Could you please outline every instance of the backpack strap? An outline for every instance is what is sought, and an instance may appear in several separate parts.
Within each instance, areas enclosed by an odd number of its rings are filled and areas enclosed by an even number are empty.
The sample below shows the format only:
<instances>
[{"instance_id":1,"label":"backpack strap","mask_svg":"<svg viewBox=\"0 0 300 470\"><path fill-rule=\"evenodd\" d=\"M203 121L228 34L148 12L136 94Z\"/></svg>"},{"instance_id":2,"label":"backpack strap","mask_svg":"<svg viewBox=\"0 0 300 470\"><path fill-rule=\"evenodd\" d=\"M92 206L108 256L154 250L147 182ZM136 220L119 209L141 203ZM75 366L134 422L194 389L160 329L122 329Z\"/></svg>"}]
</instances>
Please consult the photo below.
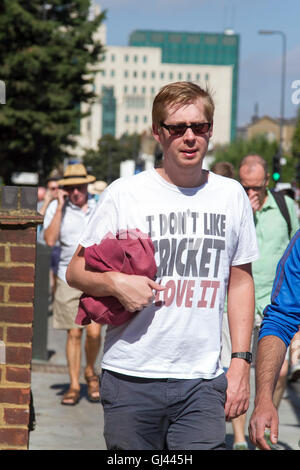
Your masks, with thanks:
<instances>
[{"instance_id":1,"label":"backpack strap","mask_svg":"<svg viewBox=\"0 0 300 470\"><path fill-rule=\"evenodd\" d=\"M286 202L284 195L271 189L270 191L276 202L279 208L282 215L286 221L288 228L288 232L289 240L291 237L291 223L290 216Z\"/></svg>"}]
</instances>

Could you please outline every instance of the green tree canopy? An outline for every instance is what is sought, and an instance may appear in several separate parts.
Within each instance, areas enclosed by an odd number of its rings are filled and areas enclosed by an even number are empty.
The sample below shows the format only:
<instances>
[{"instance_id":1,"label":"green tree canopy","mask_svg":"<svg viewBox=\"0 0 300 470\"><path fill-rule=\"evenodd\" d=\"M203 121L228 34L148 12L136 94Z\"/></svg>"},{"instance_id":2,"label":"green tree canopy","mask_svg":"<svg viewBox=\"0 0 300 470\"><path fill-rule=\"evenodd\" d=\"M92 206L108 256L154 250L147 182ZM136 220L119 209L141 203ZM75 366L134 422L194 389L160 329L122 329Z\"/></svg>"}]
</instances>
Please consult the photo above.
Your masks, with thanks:
<instances>
[{"instance_id":1,"label":"green tree canopy","mask_svg":"<svg viewBox=\"0 0 300 470\"><path fill-rule=\"evenodd\" d=\"M102 137L99 141L97 150L87 150L83 158L84 164L94 176L96 176L97 180L103 180L109 183L120 177L120 162L127 160L137 160L140 147L141 137L137 134L123 136L119 139L117 139L111 135L107 134Z\"/></svg>"},{"instance_id":2,"label":"green tree canopy","mask_svg":"<svg viewBox=\"0 0 300 470\"><path fill-rule=\"evenodd\" d=\"M296 157L300 158L300 108L299 106L298 113L295 128L292 141L292 153L294 157Z\"/></svg>"},{"instance_id":3,"label":"green tree canopy","mask_svg":"<svg viewBox=\"0 0 300 470\"><path fill-rule=\"evenodd\" d=\"M269 172L272 173L272 161L273 157L278 151L278 143L275 141L269 141L265 135L257 135L250 139L244 139L240 138L235 140L226 146L220 146L216 148L214 163L220 161L227 161L233 164L236 171L236 178L238 175L238 169L241 161L246 155L257 154L264 158L268 164ZM282 174L281 181L289 182L293 180L294 172L292 159L287 157L286 160L286 165L282 166Z\"/></svg>"},{"instance_id":4,"label":"green tree canopy","mask_svg":"<svg viewBox=\"0 0 300 470\"><path fill-rule=\"evenodd\" d=\"M78 127L81 116L80 103L90 102L94 99L92 66L98 62L103 51L100 43L94 39L94 34L104 18L104 13L97 15L92 19L90 15L90 0L5 0L0 2L0 79L6 83L6 105L0 105L0 132L1 136L0 159L1 173L6 184L10 184L11 172L16 171L38 171L42 181L59 161L68 155L68 150L75 144L73 136L78 132Z\"/></svg>"}]
</instances>

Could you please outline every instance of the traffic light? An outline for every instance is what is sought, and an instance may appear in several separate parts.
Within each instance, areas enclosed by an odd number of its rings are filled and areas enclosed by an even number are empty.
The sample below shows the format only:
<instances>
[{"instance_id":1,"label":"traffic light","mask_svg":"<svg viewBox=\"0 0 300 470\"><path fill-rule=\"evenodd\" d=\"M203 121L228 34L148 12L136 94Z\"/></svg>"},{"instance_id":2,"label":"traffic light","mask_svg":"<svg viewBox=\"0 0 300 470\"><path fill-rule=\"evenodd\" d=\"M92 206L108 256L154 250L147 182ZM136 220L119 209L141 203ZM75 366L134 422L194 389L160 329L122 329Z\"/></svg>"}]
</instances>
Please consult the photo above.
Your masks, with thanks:
<instances>
[{"instance_id":1,"label":"traffic light","mask_svg":"<svg viewBox=\"0 0 300 470\"><path fill-rule=\"evenodd\" d=\"M272 178L274 182L278 182L280 180L281 174L280 157L281 156L277 154L273 156L272 167Z\"/></svg>"}]
</instances>

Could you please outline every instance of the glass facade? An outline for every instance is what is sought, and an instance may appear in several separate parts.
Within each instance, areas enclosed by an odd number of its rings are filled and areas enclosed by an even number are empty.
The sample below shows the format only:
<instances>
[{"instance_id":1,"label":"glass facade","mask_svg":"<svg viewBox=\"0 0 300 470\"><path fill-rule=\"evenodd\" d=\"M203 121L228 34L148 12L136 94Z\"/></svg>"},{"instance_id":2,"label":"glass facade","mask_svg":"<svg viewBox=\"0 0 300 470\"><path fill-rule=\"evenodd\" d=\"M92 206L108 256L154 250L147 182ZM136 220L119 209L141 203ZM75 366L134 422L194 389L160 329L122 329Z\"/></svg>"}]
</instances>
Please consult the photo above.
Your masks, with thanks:
<instances>
[{"instance_id":1,"label":"glass facade","mask_svg":"<svg viewBox=\"0 0 300 470\"><path fill-rule=\"evenodd\" d=\"M210 65L233 65L232 99L231 139L232 141L236 134L237 116L238 73L239 69L239 35L234 34L206 33L195 33L145 30L136 30L130 35L129 42L129 46L156 47L160 47L162 51L162 62L168 63Z\"/></svg>"},{"instance_id":2,"label":"glass facade","mask_svg":"<svg viewBox=\"0 0 300 470\"><path fill-rule=\"evenodd\" d=\"M103 86L102 89L102 99L101 97L102 105L102 135L108 134L115 135L116 121L116 100L114 96L114 91L113 87L109 87Z\"/></svg>"}]
</instances>

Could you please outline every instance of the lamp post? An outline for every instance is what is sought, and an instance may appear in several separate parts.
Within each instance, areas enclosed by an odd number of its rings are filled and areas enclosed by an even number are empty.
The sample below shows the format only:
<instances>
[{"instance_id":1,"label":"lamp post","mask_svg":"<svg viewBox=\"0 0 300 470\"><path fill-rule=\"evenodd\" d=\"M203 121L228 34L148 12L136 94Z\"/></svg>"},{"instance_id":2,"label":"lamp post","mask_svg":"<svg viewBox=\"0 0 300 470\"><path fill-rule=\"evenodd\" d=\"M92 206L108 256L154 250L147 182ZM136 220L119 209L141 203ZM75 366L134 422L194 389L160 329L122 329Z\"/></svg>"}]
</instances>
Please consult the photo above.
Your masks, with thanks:
<instances>
[{"instance_id":1,"label":"lamp post","mask_svg":"<svg viewBox=\"0 0 300 470\"><path fill-rule=\"evenodd\" d=\"M280 111L280 127L279 150L279 158L282 158L282 151L283 129L284 113L285 95L284 97L285 87L286 64L286 36L284 32L277 30L261 30L257 33L264 35L280 35L282 39L282 56L281 79L281 88Z\"/></svg>"}]
</instances>

